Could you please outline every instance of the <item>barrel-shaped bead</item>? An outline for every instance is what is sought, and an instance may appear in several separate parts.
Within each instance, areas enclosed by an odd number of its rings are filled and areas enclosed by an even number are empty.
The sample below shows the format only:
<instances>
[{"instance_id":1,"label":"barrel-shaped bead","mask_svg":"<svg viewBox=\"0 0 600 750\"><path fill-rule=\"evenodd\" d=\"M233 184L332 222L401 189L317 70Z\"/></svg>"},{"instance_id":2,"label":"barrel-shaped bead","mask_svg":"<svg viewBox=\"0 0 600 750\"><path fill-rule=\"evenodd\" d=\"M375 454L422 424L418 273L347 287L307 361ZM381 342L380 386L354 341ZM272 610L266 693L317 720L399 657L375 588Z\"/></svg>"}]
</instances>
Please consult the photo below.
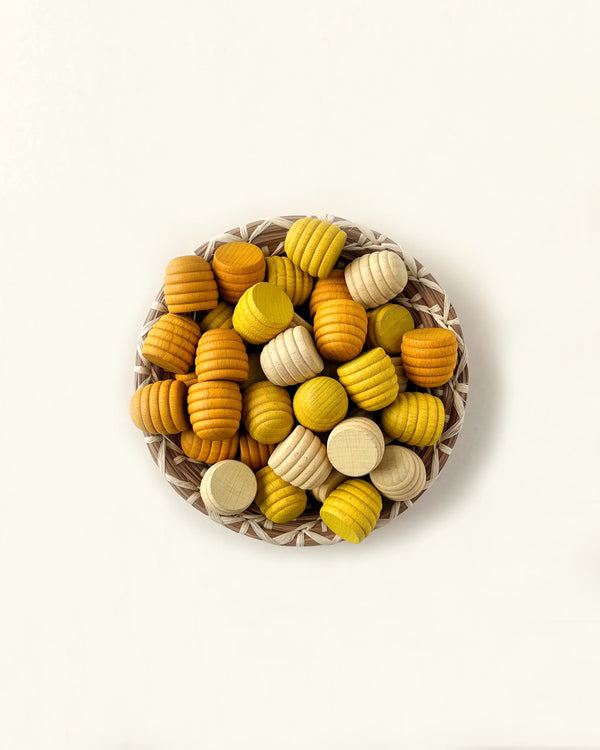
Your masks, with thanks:
<instances>
[{"instance_id":1,"label":"barrel-shaped bead","mask_svg":"<svg viewBox=\"0 0 600 750\"><path fill-rule=\"evenodd\" d=\"M232 438L239 429L242 407L242 399L239 387L236 383L229 381L205 381L192 385L188 390L188 410L193 430L201 438L211 440L221 440Z\"/></svg>"},{"instance_id":2,"label":"barrel-shaped bead","mask_svg":"<svg viewBox=\"0 0 600 750\"><path fill-rule=\"evenodd\" d=\"M141 355L148 361L172 373L181 374L187 373L193 365L197 345L200 334L200 329L197 323L189 317L169 313L157 319L148 333L144 342Z\"/></svg>"},{"instance_id":3,"label":"barrel-shaped bead","mask_svg":"<svg viewBox=\"0 0 600 750\"><path fill-rule=\"evenodd\" d=\"M337 262L346 241L347 234L337 226L329 222L312 217L305 217L294 222L286 235L284 246L285 251L290 260L302 270L315 277L322 278L327 277Z\"/></svg>"},{"instance_id":4,"label":"barrel-shaped bead","mask_svg":"<svg viewBox=\"0 0 600 750\"><path fill-rule=\"evenodd\" d=\"M286 523L295 519L305 510L307 502L307 496L305 491L288 483L276 474L269 465L256 472L257 485L256 504L263 515L273 523Z\"/></svg>"},{"instance_id":5,"label":"barrel-shaped bead","mask_svg":"<svg viewBox=\"0 0 600 750\"><path fill-rule=\"evenodd\" d=\"M266 258L266 281L280 287L289 297L294 307L303 304L309 296L313 288L313 279L307 272L303 271L287 257L279 256L270 256Z\"/></svg>"},{"instance_id":6,"label":"barrel-shaped bead","mask_svg":"<svg viewBox=\"0 0 600 750\"><path fill-rule=\"evenodd\" d=\"M384 431L393 438L402 443L422 447L435 444L441 436L445 419L444 405L440 399L430 394L418 392L398 393L397 398L382 411L382 426Z\"/></svg>"},{"instance_id":7,"label":"barrel-shaped bead","mask_svg":"<svg viewBox=\"0 0 600 750\"><path fill-rule=\"evenodd\" d=\"M170 313L188 313L203 310L210 310L218 304L218 291L213 272L208 262L203 258L196 255L187 255L173 258L166 267L164 282L164 294L167 307Z\"/></svg>"},{"instance_id":8,"label":"barrel-shaped bead","mask_svg":"<svg viewBox=\"0 0 600 750\"><path fill-rule=\"evenodd\" d=\"M361 351L365 342L367 327L367 315L363 306L353 300L335 299L322 302L317 306L314 319L315 342L319 353L326 359L338 362L346 362L356 357Z\"/></svg>"},{"instance_id":9,"label":"barrel-shaped bead","mask_svg":"<svg viewBox=\"0 0 600 750\"><path fill-rule=\"evenodd\" d=\"M253 384L244 390L242 418L247 432L258 442L270 444L278 443L287 437L291 431L294 423L291 398L286 389L275 385L267 381L262 381Z\"/></svg>"},{"instance_id":10,"label":"barrel-shaped bead","mask_svg":"<svg viewBox=\"0 0 600 750\"><path fill-rule=\"evenodd\" d=\"M392 403L398 394L398 381L395 369L390 358L379 346L362 354L351 361L339 366L337 370L338 376L341 383L354 403L359 407L367 411L375 411L383 408Z\"/></svg>"},{"instance_id":11,"label":"barrel-shaped bead","mask_svg":"<svg viewBox=\"0 0 600 750\"><path fill-rule=\"evenodd\" d=\"M382 507L382 498L377 489L367 481L360 479L349 479L339 485L328 494L324 501L320 511L321 518L328 528L344 540L355 544L364 540L373 530L381 513Z\"/></svg>"},{"instance_id":12,"label":"barrel-shaped bead","mask_svg":"<svg viewBox=\"0 0 600 750\"><path fill-rule=\"evenodd\" d=\"M247 380L249 372L248 356L242 339L233 329L217 328L209 330L201 336L197 348L195 362L195 370L198 382L206 381L227 380L239 383L243 383Z\"/></svg>"},{"instance_id":13,"label":"barrel-shaped bead","mask_svg":"<svg viewBox=\"0 0 600 750\"><path fill-rule=\"evenodd\" d=\"M223 244L215 251L212 262L212 267L221 297L228 302L234 304L238 301L244 292L256 283L263 281L265 275L266 265L265 258L260 248L254 244L240 241Z\"/></svg>"}]
</instances>

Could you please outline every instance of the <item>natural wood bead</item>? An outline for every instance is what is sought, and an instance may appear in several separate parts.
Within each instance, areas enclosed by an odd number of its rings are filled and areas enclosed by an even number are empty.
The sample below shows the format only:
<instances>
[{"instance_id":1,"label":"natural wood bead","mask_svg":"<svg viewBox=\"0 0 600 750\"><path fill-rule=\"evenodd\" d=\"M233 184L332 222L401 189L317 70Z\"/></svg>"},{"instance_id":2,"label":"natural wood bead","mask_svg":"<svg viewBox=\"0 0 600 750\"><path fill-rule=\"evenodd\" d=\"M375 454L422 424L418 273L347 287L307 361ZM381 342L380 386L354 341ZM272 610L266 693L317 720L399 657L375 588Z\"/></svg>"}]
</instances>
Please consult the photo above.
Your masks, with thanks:
<instances>
[{"instance_id":1,"label":"natural wood bead","mask_svg":"<svg viewBox=\"0 0 600 750\"><path fill-rule=\"evenodd\" d=\"M383 456L385 444L383 435L380 429L374 421L361 417L356 417L345 420L337 425L330 433L327 443L327 453L332 466L343 474L352 477L362 476L367 474L379 464Z\"/></svg>"},{"instance_id":2,"label":"natural wood bead","mask_svg":"<svg viewBox=\"0 0 600 750\"><path fill-rule=\"evenodd\" d=\"M262 369L260 362L261 352L248 352L249 371L248 378L239 387L243 390L254 383L267 380L267 378Z\"/></svg>"},{"instance_id":3,"label":"natural wood bead","mask_svg":"<svg viewBox=\"0 0 600 750\"><path fill-rule=\"evenodd\" d=\"M373 308L384 304L397 296L405 288L408 278L406 266L398 254L391 251L384 250L368 253L356 258L345 267L345 279L352 298L367 308Z\"/></svg>"},{"instance_id":4,"label":"natural wood bead","mask_svg":"<svg viewBox=\"0 0 600 750\"><path fill-rule=\"evenodd\" d=\"M201 438L211 440L221 440L232 438L239 429L242 407L242 399L239 387L236 383L228 381L205 381L191 386L188 390L187 404L193 431Z\"/></svg>"},{"instance_id":5,"label":"natural wood bead","mask_svg":"<svg viewBox=\"0 0 600 750\"><path fill-rule=\"evenodd\" d=\"M294 222L287 233L285 239L284 248L287 255L293 263L312 276L320 278L326 278L334 267L341 253L347 237L346 233L334 224L311 217L305 217Z\"/></svg>"},{"instance_id":6,"label":"natural wood bead","mask_svg":"<svg viewBox=\"0 0 600 750\"><path fill-rule=\"evenodd\" d=\"M255 475L249 467L239 461L233 460L225 460L211 466L203 476L200 486L201 495L207 509L223 515L236 515L246 510L255 499L257 491L257 481Z\"/></svg>"},{"instance_id":7,"label":"natural wood bead","mask_svg":"<svg viewBox=\"0 0 600 750\"><path fill-rule=\"evenodd\" d=\"M320 511L320 516L326 526L338 536L347 541L355 544L364 540L374 528L381 513L382 507L382 499L380 493L367 481L360 479L349 479L336 487L325 499Z\"/></svg>"},{"instance_id":8,"label":"natural wood bead","mask_svg":"<svg viewBox=\"0 0 600 750\"><path fill-rule=\"evenodd\" d=\"M220 293L224 300L233 304L237 303L245 291L255 284L264 280L266 265L265 258L260 248L253 244L244 242L231 242L222 245L215 251L212 262L212 267Z\"/></svg>"},{"instance_id":9,"label":"natural wood bead","mask_svg":"<svg viewBox=\"0 0 600 750\"><path fill-rule=\"evenodd\" d=\"M301 317L298 313L294 312L292 318L288 327L291 328L300 326L304 327L313 337L314 331L313 326Z\"/></svg>"},{"instance_id":10,"label":"natural wood bead","mask_svg":"<svg viewBox=\"0 0 600 750\"><path fill-rule=\"evenodd\" d=\"M435 444L439 439L443 429L445 417L443 402L433 395L417 392L398 393L397 398L382 411L382 428L389 435L400 442L421 447Z\"/></svg>"},{"instance_id":11,"label":"natural wood bead","mask_svg":"<svg viewBox=\"0 0 600 750\"><path fill-rule=\"evenodd\" d=\"M257 486L256 503L259 509L268 520L276 524L286 523L295 519L304 512L307 502L307 496L305 491L290 484L277 475L270 467L266 466L256 473Z\"/></svg>"},{"instance_id":12,"label":"natural wood bead","mask_svg":"<svg viewBox=\"0 0 600 750\"><path fill-rule=\"evenodd\" d=\"M283 290L291 299L293 306L297 306L303 304L309 296L313 287L313 280L311 276L293 263L289 258L280 256L268 256L266 260L267 272L266 277L266 281L274 284Z\"/></svg>"},{"instance_id":13,"label":"natural wood bead","mask_svg":"<svg viewBox=\"0 0 600 750\"><path fill-rule=\"evenodd\" d=\"M276 447L268 460L268 464L277 475L294 486L304 489L310 489L322 483L331 471L332 467L328 459L326 448L316 435L298 424L289 436Z\"/></svg>"},{"instance_id":14,"label":"natural wood bead","mask_svg":"<svg viewBox=\"0 0 600 750\"><path fill-rule=\"evenodd\" d=\"M311 493L319 502L323 503L328 495L340 484L350 478L341 473L334 468L323 482L316 487L311 489Z\"/></svg>"},{"instance_id":15,"label":"natural wood bead","mask_svg":"<svg viewBox=\"0 0 600 750\"><path fill-rule=\"evenodd\" d=\"M200 329L197 323L190 318L169 313L157 319L147 335L142 350L142 355L147 361L173 373L184 374L188 372L192 366L194 361L197 343L200 336Z\"/></svg>"},{"instance_id":16,"label":"natural wood bead","mask_svg":"<svg viewBox=\"0 0 600 750\"><path fill-rule=\"evenodd\" d=\"M323 362L308 331L300 325L283 331L265 345L260 354L260 363L263 371L269 381L279 386L287 386L303 382L313 377L323 369Z\"/></svg>"},{"instance_id":17,"label":"natural wood bead","mask_svg":"<svg viewBox=\"0 0 600 750\"><path fill-rule=\"evenodd\" d=\"M245 389L243 396L243 421L247 431L258 442L270 444L278 443L287 437L293 428L294 422L290 395L286 390L267 381L261 381L254 384Z\"/></svg>"},{"instance_id":18,"label":"natural wood bead","mask_svg":"<svg viewBox=\"0 0 600 750\"><path fill-rule=\"evenodd\" d=\"M279 333L288 327L292 319L294 311L290 298L277 286L262 281L244 292L236 305L233 315L233 327L241 336L244 340L252 344L262 344L272 339Z\"/></svg>"},{"instance_id":19,"label":"natural wood bead","mask_svg":"<svg viewBox=\"0 0 600 750\"><path fill-rule=\"evenodd\" d=\"M194 383L198 382L195 370L193 370L185 374L175 374L175 380L182 382L188 387Z\"/></svg>"},{"instance_id":20,"label":"natural wood bead","mask_svg":"<svg viewBox=\"0 0 600 750\"><path fill-rule=\"evenodd\" d=\"M276 446L275 444L268 444L260 443L247 434L242 434L239 440L240 460L251 468L255 472L267 465L269 458Z\"/></svg>"},{"instance_id":21,"label":"natural wood bead","mask_svg":"<svg viewBox=\"0 0 600 750\"><path fill-rule=\"evenodd\" d=\"M207 440L199 438L193 430L187 430L181 434L181 449L189 458L209 464L214 464L221 461L234 458L237 452L239 436L237 432L232 438L221 440Z\"/></svg>"},{"instance_id":22,"label":"natural wood bead","mask_svg":"<svg viewBox=\"0 0 600 750\"><path fill-rule=\"evenodd\" d=\"M247 352L241 337L234 330L218 328L206 331L201 337L198 343L195 362L195 369L198 382L210 380L229 380L239 383L245 382L249 373L249 364Z\"/></svg>"},{"instance_id":23,"label":"natural wood bead","mask_svg":"<svg viewBox=\"0 0 600 750\"><path fill-rule=\"evenodd\" d=\"M221 301L215 308L207 313L199 323L202 333L212 329L222 328L231 329L234 325L232 319L234 307L225 301Z\"/></svg>"},{"instance_id":24,"label":"natural wood bead","mask_svg":"<svg viewBox=\"0 0 600 750\"><path fill-rule=\"evenodd\" d=\"M344 273L344 269L333 269L327 277L317 281L310 297L309 308L310 315L314 318L317 306L323 302L331 300L346 299L352 299L345 280Z\"/></svg>"},{"instance_id":25,"label":"natural wood bead","mask_svg":"<svg viewBox=\"0 0 600 750\"><path fill-rule=\"evenodd\" d=\"M425 486L426 480L426 470L422 459L414 452L404 446L390 445L385 448L382 460L378 466L370 472L370 478L373 484L384 496L393 501L410 501L421 493Z\"/></svg>"},{"instance_id":26,"label":"natural wood bead","mask_svg":"<svg viewBox=\"0 0 600 750\"><path fill-rule=\"evenodd\" d=\"M392 303L387 303L368 312L367 344L371 347L382 347L386 353L391 355L400 353L402 340L405 333L414 329L414 321L409 311L402 306Z\"/></svg>"},{"instance_id":27,"label":"natural wood bead","mask_svg":"<svg viewBox=\"0 0 600 750\"><path fill-rule=\"evenodd\" d=\"M293 398L293 410L298 422L306 428L315 432L325 432L330 430L345 417L348 409L348 398L344 387L334 378L322 377L315 377L300 385Z\"/></svg>"},{"instance_id":28,"label":"natural wood bead","mask_svg":"<svg viewBox=\"0 0 600 750\"><path fill-rule=\"evenodd\" d=\"M395 369L398 381L399 388L399 392L405 392L407 388L408 383L408 379L403 366L401 357L390 357L391 361Z\"/></svg>"},{"instance_id":29,"label":"natural wood bead","mask_svg":"<svg viewBox=\"0 0 600 750\"><path fill-rule=\"evenodd\" d=\"M130 414L135 426L149 434L175 434L188 429L189 425L186 408L186 395L187 389L184 383L170 379L160 381L144 386L136 391L130 400Z\"/></svg>"},{"instance_id":30,"label":"natural wood bead","mask_svg":"<svg viewBox=\"0 0 600 750\"><path fill-rule=\"evenodd\" d=\"M383 408L394 401L398 393L398 382L395 370L390 358L382 348L378 347L364 353L355 359L338 367L337 372L340 381L353 401L358 407L367 411L375 411Z\"/></svg>"},{"instance_id":31,"label":"natural wood bead","mask_svg":"<svg viewBox=\"0 0 600 750\"><path fill-rule=\"evenodd\" d=\"M365 308L360 304L352 300L339 299L325 301L318 305L316 311L314 319L315 341L320 354L327 359L339 362L345 362L357 356L361 351L365 342L368 322Z\"/></svg>"},{"instance_id":32,"label":"natural wood bead","mask_svg":"<svg viewBox=\"0 0 600 750\"><path fill-rule=\"evenodd\" d=\"M429 388L439 387L451 379L456 364L458 345L456 335L452 330L441 328L422 328L407 333L402 341L402 356L404 368L409 379L418 386Z\"/></svg>"},{"instance_id":33,"label":"natural wood bead","mask_svg":"<svg viewBox=\"0 0 600 750\"><path fill-rule=\"evenodd\" d=\"M164 282L164 290L165 302L170 313L186 313L203 310L209 310L217 306L218 300L217 285L209 263L203 258L195 255L189 255L173 258L166 267Z\"/></svg>"}]
</instances>

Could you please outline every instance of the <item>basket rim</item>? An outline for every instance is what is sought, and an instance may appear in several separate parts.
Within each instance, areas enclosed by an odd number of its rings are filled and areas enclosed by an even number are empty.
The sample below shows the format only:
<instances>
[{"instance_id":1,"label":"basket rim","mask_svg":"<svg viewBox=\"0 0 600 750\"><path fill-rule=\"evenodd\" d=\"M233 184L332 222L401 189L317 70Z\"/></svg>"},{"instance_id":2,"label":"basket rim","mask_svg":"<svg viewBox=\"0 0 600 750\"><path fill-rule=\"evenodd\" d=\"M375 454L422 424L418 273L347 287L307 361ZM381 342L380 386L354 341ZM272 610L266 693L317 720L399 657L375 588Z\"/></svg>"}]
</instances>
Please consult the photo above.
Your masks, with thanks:
<instances>
[{"instance_id":1,"label":"basket rim","mask_svg":"<svg viewBox=\"0 0 600 750\"><path fill-rule=\"evenodd\" d=\"M452 379L440 388L418 390L431 393L442 399L446 415L445 428L436 446L416 450L423 460L427 470L427 481L422 493L410 501L398 502L384 501L384 509L375 529L380 528L412 506L439 476L453 449L463 424L469 387L468 370L468 355L459 319L443 288L422 264L386 235L337 216L325 215L316 217L335 224L347 233L347 241L338 262L344 264L365 253L380 250L390 250L400 255L408 269L408 282L403 292L391 301L407 306L418 322L451 329L457 334L458 360ZM294 521L284 524L274 524L252 508L237 516L222 516L206 509L200 493L200 482L209 465L188 458L181 450L178 435L152 435L144 433L146 442L153 459L166 480L180 496L212 519L236 532L281 546L302 546L329 545L342 541L322 523L317 513L304 514ZM286 215L247 223L216 236L199 246L194 252L210 260L216 248L225 243L242 240L259 245L267 255L282 255L285 234L293 222L306 215ZM146 335L156 320L168 312L164 300L164 286L160 287L152 303L141 329L137 342L134 372L134 390L164 377L163 371L145 360L141 352Z\"/></svg>"}]
</instances>

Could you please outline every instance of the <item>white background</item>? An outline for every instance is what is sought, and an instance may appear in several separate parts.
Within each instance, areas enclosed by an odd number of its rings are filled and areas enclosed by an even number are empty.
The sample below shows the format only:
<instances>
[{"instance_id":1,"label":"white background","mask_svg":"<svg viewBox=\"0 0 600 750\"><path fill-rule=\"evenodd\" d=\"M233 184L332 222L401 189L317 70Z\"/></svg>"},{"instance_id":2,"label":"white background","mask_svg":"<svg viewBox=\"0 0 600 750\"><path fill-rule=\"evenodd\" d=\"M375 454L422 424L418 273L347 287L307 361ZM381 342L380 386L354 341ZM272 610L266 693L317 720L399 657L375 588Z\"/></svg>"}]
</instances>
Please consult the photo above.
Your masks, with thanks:
<instances>
[{"instance_id":1,"label":"white background","mask_svg":"<svg viewBox=\"0 0 600 750\"><path fill-rule=\"evenodd\" d=\"M0 748L24 749L363 748L587 747L600 745L600 510L598 489L600 201L600 4L593 2L274 2L2 0L0 33L2 389L0 563ZM277 548L228 532L185 504L162 480L128 414L136 336L169 259L240 223L281 213L335 213L387 233L430 268L456 304L469 347L472 389L463 434L438 483L408 513L361 544L312 549Z\"/></svg>"}]
</instances>

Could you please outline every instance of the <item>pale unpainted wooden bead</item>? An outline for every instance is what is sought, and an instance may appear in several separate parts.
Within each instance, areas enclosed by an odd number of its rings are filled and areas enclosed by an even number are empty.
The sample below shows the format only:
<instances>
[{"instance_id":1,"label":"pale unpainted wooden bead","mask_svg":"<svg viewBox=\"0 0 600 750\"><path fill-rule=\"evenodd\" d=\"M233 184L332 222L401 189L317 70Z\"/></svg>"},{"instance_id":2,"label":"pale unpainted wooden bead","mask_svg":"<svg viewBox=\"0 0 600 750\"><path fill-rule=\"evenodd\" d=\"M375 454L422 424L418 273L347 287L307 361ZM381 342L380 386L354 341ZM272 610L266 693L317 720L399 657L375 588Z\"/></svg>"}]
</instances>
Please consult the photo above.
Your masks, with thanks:
<instances>
[{"instance_id":1,"label":"pale unpainted wooden bead","mask_svg":"<svg viewBox=\"0 0 600 750\"><path fill-rule=\"evenodd\" d=\"M247 509L253 501L257 492L257 482L253 471L244 463L234 460L225 460L211 466L203 476L200 487L201 495L206 507L222 515L235 515Z\"/></svg>"},{"instance_id":2,"label":"pale unpainted wooden bead","mask_svg":"<svg viewBox=\"0 0 600 750\"><path fill-rule=\"evenodd\" d=\"M311 493L319 502L323 503L328 495L340 484L350 478L333 468L330 473L321 484L311 490Z\"/></svg>"},{"instance_id":3,"label":"pale unpainted wooden bead","mask_svg":"<svg viewBox=\"0 0 600 750\"><path fill-rule=\"evenodd\" d=\"M408 278L407 269L401 257L395 252L383 250L369 253L356 258L345 267L345 279L352 298L367 308L373 308L384 304L397 296L405 288Z\"/></svg>"},{"instance_id":4,"label":"pale unpainted wooden bead","mask_svg":"<svg viewBox=\"0 0 600 750\"><path fill-rule=\"evenodd\" d=\"M327 441L327 454L333 467L345 475L352 477L364 476L377 466L383 457L385 445L383 435L380 429L374 421L361 417L355 417L340 422L331 432Z\"/></svg>"},{"instance_id":5,"label":"pale unpainted wooden bead","mask_svg":"<svg viewBox=\"0 0 600 750\"><path fill-rule=\"evenodd\" d=\"M411 500L421 493L425 486L426 480L426 471L424 463L417 454L404 446L394 445L388 445L385 449L382 460L378 466L370 472L370 478L375 487L387 498L394 501L407 501Z\"/></svg>"},{"instance_id":6,"label":"pale unpainted wooden bead","mask_svg":"<svg viewBox=\"0 0 600 750\"><path fill-rule=\"evenodd\" d=\"M302 489L310 489L322 483L331 471L332 467L328 459L326 448L316 434L298 425L287 438L280 443L270 457L268 463L275 473L287 482Z\"/></svg>"},{"instance_id":7,"label":"pale unpainted wooden bead","mask_svg":"<svg viewBox=\"0 0 600 750\"><path fill-rule=\"evenodd\" d=\"M279 334L264 346L260 355L260 362L262 370L270 382L279 386L288 386L306 381L322 371L324 364L308 331L300 326L289 328Z\"/></svg>"}]
</instances>

